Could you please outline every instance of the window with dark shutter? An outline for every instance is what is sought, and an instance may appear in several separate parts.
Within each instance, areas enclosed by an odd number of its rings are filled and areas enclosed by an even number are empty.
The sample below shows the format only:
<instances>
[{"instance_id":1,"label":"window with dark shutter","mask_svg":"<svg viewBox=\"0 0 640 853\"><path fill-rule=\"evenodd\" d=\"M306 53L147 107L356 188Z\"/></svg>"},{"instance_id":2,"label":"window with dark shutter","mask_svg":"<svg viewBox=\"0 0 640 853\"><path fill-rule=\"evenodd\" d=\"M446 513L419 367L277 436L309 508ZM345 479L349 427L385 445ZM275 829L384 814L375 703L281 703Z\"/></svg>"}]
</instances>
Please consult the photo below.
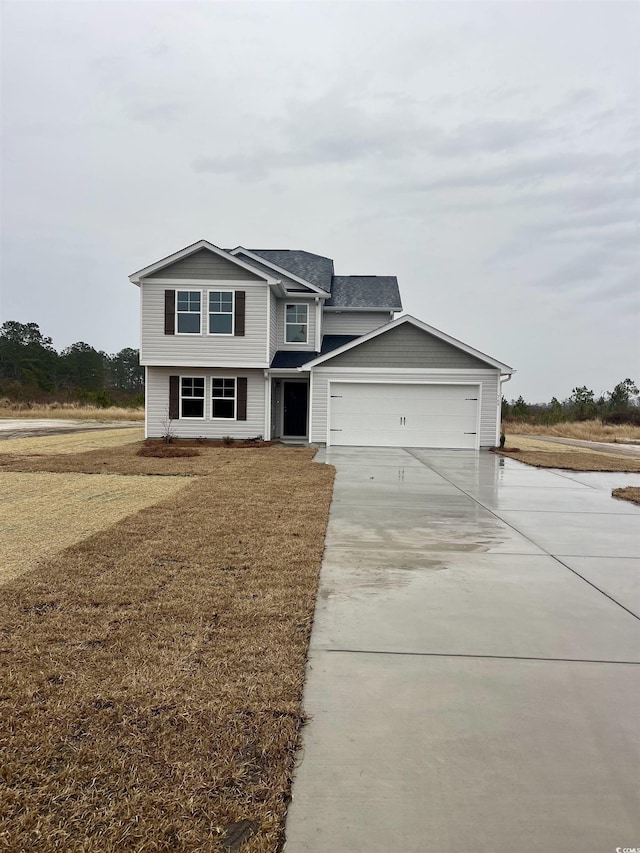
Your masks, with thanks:
<instances>
[{"instance_id":1,"label":"window with dark shutter","mask_svg":"<svg viewBox=\"0 0 640 853\"><path fill-rule=\"evenodd\" d=\"M169 419L172 420L179 419L180 391L180 376L169 376Z\"/></svg>"},{"instance_id":2,"label":"window with dark shutter","mask_svg":"<svg viewBox=\"0 0 640 853\"><path fill-rule=\"evenodd\" d=\"M246 296L245 291L235 291L235 315L234 336L245 336L245 308Z\"/></svg>"},{"instance_id":3,"label":"window with dark shutter","mask_svg":"<svg viewBox=\"0 0 640 853\"><path fill-rule=\"evenodd\" d=\"M237 377L237 420L247 421L247 377Z\"/></svg>"},{"instance_id":4,"label":"window with dark shutter","mask_svg":"<svg viewBox=\"0 0 640 853\"><path fill-rule=\"evenodd\" d=\"M175 290L165 290L165 309L164 332L165 335L175 335Z\"/></svg>"}]
</instances>

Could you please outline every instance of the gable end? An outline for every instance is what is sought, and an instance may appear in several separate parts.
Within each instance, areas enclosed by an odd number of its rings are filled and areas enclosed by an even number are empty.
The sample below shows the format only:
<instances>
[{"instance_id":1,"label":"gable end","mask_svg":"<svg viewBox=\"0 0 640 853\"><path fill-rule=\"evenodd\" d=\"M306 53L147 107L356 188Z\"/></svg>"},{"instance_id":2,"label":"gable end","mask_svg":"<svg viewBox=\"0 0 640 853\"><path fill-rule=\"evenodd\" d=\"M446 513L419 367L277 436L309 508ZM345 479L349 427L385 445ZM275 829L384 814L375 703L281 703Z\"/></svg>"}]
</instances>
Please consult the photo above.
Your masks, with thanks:
<instances>
[{"instance_id":1,"label":"gable end","mask_svg":"<svg viewBox=\"0 0 640 853\"><path fill-rule=\"evenodd\" d=\"M146 280L157 279L184 279L258 281L265 281L261 277L241 267L205 248L202 248L192 254L177 261L147 276Z\"/></svg>"},{"instance_id":2,"label":"gable end","mask_svg":"<svg viewBox=\"0 0 640 853\"><path fill-rule=\"evenodd\" d=\"M418 328L410 323L403 323L333 358L323 362L323 366L332 367L411 368L438 369L495 369L495 367L441 339Z\"/></svg>"}]
</instances>

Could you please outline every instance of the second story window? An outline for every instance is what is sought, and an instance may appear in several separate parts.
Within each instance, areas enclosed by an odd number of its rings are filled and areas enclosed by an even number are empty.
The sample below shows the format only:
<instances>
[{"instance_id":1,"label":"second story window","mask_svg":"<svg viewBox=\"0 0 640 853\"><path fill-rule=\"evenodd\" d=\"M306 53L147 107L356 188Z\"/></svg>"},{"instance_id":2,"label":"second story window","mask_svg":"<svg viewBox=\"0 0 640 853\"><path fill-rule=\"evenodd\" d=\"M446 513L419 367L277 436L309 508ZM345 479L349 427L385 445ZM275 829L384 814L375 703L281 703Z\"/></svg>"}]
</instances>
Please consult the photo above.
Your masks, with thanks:
<instances>
[{"instance_id":1,"label":"second story window","mask_svg":"<svg viewBox=\"0 0 640 853\"><path fill-rule=\"evenodd\" d=\"M211 291L209 294L209 334L233 335L234 331L233 325L234 303L234 296L233 292L223 292Z\"/></svg>"},{"instance_id":2,"label":"second story window","mask_svg":"<svg viewBox=\"0 0 640 853\"><path fill-rule=\"evenodd\" d=\"M304 304L287 304L285 307L285 343L307 343L308 339L308 306Z\"/></svg>"},{"instance_id":3,"label":"second story window","mask_svg":"<svg viewBox=\"0 0 640 853\"><path fill-rule=\"evenodd\" d=\"M200 334L201 328L201 291L176 291L176 330L178 334Z\"/></svg>"}]
</instances>

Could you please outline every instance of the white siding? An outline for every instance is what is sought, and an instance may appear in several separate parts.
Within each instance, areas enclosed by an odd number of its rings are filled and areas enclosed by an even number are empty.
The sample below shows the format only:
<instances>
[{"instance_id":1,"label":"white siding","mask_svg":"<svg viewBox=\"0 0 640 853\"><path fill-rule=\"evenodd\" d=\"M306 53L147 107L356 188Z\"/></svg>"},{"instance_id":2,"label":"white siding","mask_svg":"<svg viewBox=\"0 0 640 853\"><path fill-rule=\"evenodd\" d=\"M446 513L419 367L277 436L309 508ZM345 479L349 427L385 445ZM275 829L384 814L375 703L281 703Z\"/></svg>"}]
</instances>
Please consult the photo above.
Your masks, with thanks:
<instances>
[{"instance_id":1,"label":"white siding","mask_svg":"<svg viewBox=\"0 0 640 853\"><path fill-rule=\"evenodd\" d=\"M326 310L323 312L322 327L322 335L363 335L393 320L393 314L389 312L335 312Z\"/></svg>"},{"instance_id":2,"label":"white siding","mask_svg":"<svg viewBox=\"0 0 640 853\"><path fill-rule=\"evenodd\" d=\"M480 447L487 447L496 445L498 378L498 371L451 371L435 373L428 371L420 371L404 372L400 369L392 371L361 369L341 370L319 367L312 370L311 393L312 420L310 441L324 444L327 439L328 384L331 379L344 381L353 380L364 380L380 382L405 382L480 383Z\"/></svg>"},{"instance_id":3,"label":"white siding","mask_svg":"<svg viewBox=\"0 0 640 853\"><path fill-rule=\"evenodd\" d=\"M168 426L169 398L169 378L172 374L187 377L203 377L207 380L214 376L227 377L247 377L247 421L227 420L211 420L209 416L211 411L210 400L211 386L209 381L205 381L205 418L201 420L187 420L179 419L171 421L171 432L177 438L221 438L228 435L234 438L246 438L264 434L265 381L262 370L203 369L199 368L172 367L168 368L148 367L147 372L146 398L147 438L158 438L166 434Z\"/></svg>"},{"instance_id":4,"label":"white siding","mask_svg":"<svg viewBox=\"0 0 640 853\"><path fill-rule=\"evenodd\" d=\"M229 366L255 365L267 366L266 355L267 320L266 295L267 285L249 281L187 283L183 285L165 284L158 281L144 281L141 286L142 295L141 306L142 317L141 332L141 363L150 366L170 365ZM207 335L207 290L233 291L242 290L246 295L245 335L240 337ZM202 291L202 331L200 335L164 335L164 297L165 289Z\"/></svg>"},{"instance_id":5,"label":"white siding","mask_svg":"<svg viewBox=\"0 0 640 853\"><path fill-rule=\"evenodd\" d=\"M277 349L281 350L310 351L315 351L315 339L316 319L315 300L292 298L278 299L277 303L278 325ZM308 344L294 343L285 343L285 304L307 304L308 308Z\"/></svg>"}]
</instances>

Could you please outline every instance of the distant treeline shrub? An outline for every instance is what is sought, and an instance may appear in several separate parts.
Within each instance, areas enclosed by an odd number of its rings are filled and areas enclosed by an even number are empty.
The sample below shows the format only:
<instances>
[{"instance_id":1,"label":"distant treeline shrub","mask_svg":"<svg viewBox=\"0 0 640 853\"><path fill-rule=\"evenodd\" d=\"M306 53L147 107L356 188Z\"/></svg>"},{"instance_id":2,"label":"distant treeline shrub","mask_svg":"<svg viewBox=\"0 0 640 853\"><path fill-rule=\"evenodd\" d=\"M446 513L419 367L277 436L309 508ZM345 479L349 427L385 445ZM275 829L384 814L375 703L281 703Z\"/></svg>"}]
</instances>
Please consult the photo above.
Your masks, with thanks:
<instances>
[{"instance_id":1,"label":"distant treeline shrub","mask_svg":"<svg viewBox=\"0 0 640 853\"><path fill-rule=\"evenodd\" d=\"M507 422L522 422L551 426L559 423L599 419L606 423L640 425L640 410L638 398L639 391L636 384L628 378L616 385L613 391L602 393L597 399L593 391L584 386L574 388L570 397L562 401L553 397L549 403L527 403L522 396L509 402L504 397L502 401L502 419Z\"/></svg>"},{"instance_id":2,"label":"distant treeline shrub","mask_svg":"<svg viewBox=\"0 0 640 853\"><path fill-rule=\"evenodd\" d=\"M36 323L23 324L16 321L7 321L0 326L0 396L12 404L21 403L25 405L78 402L102 408L114 406L138 407L144 404L144 370L139 363L139 350L128 347L113 355L98 351L85 342L77 342L57 353L50 338L44 336Z\"/></svg>"}]
</instances>

